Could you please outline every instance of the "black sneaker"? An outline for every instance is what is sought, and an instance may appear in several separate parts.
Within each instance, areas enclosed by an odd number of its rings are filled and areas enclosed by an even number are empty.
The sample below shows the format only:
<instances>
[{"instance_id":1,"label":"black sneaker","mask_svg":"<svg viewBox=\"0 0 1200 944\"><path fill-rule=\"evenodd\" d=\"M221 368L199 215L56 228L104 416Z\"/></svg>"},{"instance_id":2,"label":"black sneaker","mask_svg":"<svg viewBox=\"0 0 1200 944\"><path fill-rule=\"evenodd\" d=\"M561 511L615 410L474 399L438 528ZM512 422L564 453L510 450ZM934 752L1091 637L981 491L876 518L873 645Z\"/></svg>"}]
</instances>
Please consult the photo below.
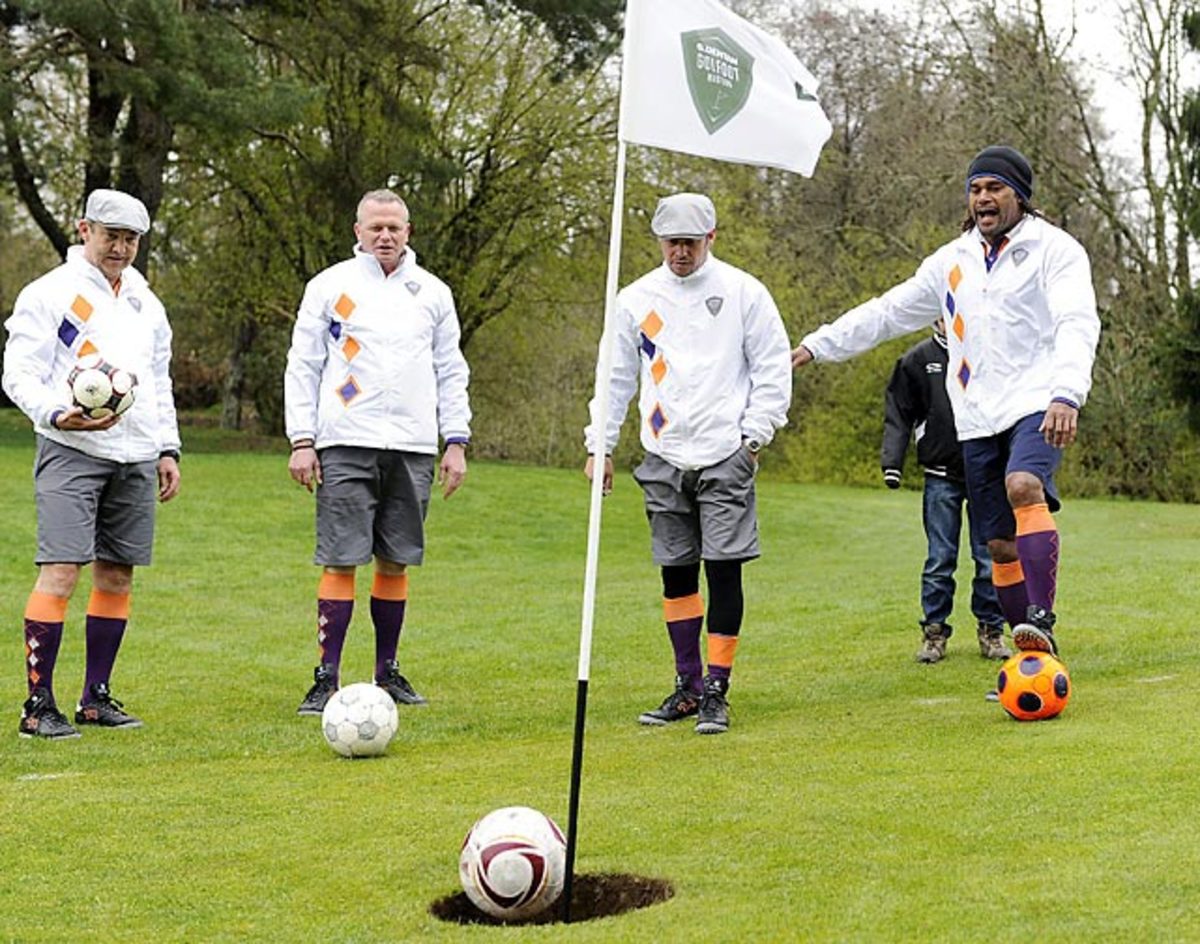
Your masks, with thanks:
<instances>
[{"instance_id":1,"label":"black sneaker","mask_svg":"<svg viewBox=\"0 0 1200 944\"><path fill-rule=\"evenodd\" d=\"M695 715L699 708L701 695L693 690L691 677L677 674L674 691L661 704L658 708L642 713L639 717L639 723L645 725L662 726Z\"/></svg>"},{"instance_id":2,"label":"black sneaker","mask_svg":"<svg viewBox=\"0 0 1200 944\"><path fill-rule=\"evenodd\" d=\"M40 687L34 689L24 704L18 731L20 736L30 738L63 739L80 737L79 733L58 709L47 689Z\"/></svg>"},{"instance_id":3,"label":"black sneaker","mask_svg":"<svg viewBox=\"0 0 1200 944\"><path fill-rule=\"evenodd\" d=\"M1026 621L1015 626L1012 631L1013 642L1020 651L1042 651L1058 656L1058 649L1053 632L1056 618L1052 612L1035 605L1030 605L1027 610Z\"/></svg>"},{"instance_id":4,"label":"black sneaker","mask_svg":"<svg viewBox=\"0 0 1200 944\"><path fill-rule=\"evenodd\" d=\"M416 706L427 706L427 699L415 691L406 678L399 672L397 661L390 660L385 663L385 671L383 677L375 679L375 684L385 690L397 704Z\"/></svg>"},{"instance_id":5,"label":"black sneaker","mask_svg":"<svg viewBox=\"0 0 1200 944\"><path fill-rule=\"evenodd\" d=\"M89 689L89 698L87 702L81 702L77 707L75 714L75 723L82 725L93 725L114 728L138 728L144 724L141 720L125 712L122 703L113 698L106 682L99 682L91 685Z\"/></svg>"},{"instance_id":6,"label":"black sneaker","mask_svg":"<svg viewBox=\"0 0 1200 944\"><path fill-rule=\"evenodd\" d=\"M321 716L328 700L338 688L336 667L332 664L324 663L315 668L313 673L314 683L297 710L297 714Z\"/></svg>"},{"instance_id":7,"label":"black sneaker","mask_svg":"<svg viewBox=\"0 0 1200 944\"><path fill-rule=\"evenodd\" d=\"M704 680L704 693L700 703L695 733L704 734L717 734L726 732L729 727L729 708L726 696L729 684L728 680L706 676Z\"/></svg>"}]
</instances>

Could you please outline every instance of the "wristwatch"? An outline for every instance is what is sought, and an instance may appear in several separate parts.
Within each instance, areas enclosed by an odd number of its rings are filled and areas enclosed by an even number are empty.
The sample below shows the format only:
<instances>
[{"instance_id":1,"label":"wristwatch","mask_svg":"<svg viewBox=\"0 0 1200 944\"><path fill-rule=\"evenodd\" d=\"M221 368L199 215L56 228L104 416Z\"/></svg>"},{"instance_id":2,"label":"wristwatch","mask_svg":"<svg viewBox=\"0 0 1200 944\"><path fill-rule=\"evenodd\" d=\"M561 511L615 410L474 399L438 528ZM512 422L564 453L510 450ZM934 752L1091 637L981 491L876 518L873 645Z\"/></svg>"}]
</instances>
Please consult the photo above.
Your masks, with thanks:
<instances>
[{"instance_id":1,"label":"wristwatch","mask_svg":"<svg viewBox=\"0 0 1200 944\"><path fill-rule=\"evenodd\" d=\"M758 453L761 449L763 444L758 439L752 438L748 438L743 441L744 446L752 453Z\"/></svg>"}]
</instances>

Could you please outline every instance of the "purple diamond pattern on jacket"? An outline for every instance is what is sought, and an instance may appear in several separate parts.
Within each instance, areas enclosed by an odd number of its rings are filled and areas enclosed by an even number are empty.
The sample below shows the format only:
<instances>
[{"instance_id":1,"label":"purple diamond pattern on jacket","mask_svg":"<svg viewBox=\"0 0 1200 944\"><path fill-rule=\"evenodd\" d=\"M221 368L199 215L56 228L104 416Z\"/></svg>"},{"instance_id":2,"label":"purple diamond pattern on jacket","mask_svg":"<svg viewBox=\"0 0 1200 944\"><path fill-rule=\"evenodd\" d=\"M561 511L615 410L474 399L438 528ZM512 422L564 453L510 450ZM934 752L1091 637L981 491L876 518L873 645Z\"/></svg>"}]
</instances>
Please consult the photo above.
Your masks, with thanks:
<instances>
[{"instance_id":1,"label":"purple diamond pattern on jacket","mask_svg":"<svg viewBox=\"0 0 1200 944\"><path fill-rule=\"evenodd\" d=\"M57 334L61 342L68 348L73 345L80 332L70 320L64 317L58 330Z\"/></svg>"},{"instance_id":2,"label":"purple diamond pattern on jacket","mask_svg":"<svg viewBox=\"0 0 1200 944\"><path fill-rule=\"evenodd\" d=\"M655 356L657 349L655 344L642 332L640 346L643 352L652 360Z\"/></svg>"},{"instance_id":3,"label":"purple diamond pattern on jacket","mask_svg":"<svg viewBox=\"0 0 1200 944\"><path fill-rule=\"evenodd\" d=\"M662 429L667 423L667 419L660 405L657 404L648 419L649 424L655 436L658 437Z\"/></svg>"},{"instance_id":4,"label":"purple diamond pattern on jacket","mask_svg":"<svg viewBox=\"0 0 1200 944\"><path fill-rule=\"evenodd\" d=\"M344 404L348 405L361 391L354 377L349 377L347 380L337 391Z\"/></svg>"},{"instance_id":5,"label":"purple diamond pattern on jacket","mask_svg":"<svg viewBox=\"0 0 1200 944\"><path fill-rule=\"evenodd\" d=\"M331 321L329 328L330 333L335 340L340 339L342 332L342 324L337 321Z\"/></svg>"},{"instance_id":6,"label":"purple diamond pattern on jacket","mask_svg":"<svg viewBox=\"0 0 1200 944\"><path fill-rule=\"evenodd\" d=\"M957 377L962 388L966 388L971 377L971 373L970 366L964 358L961 362L960 367L957 373Z\"/></svg>"}]
</instances>

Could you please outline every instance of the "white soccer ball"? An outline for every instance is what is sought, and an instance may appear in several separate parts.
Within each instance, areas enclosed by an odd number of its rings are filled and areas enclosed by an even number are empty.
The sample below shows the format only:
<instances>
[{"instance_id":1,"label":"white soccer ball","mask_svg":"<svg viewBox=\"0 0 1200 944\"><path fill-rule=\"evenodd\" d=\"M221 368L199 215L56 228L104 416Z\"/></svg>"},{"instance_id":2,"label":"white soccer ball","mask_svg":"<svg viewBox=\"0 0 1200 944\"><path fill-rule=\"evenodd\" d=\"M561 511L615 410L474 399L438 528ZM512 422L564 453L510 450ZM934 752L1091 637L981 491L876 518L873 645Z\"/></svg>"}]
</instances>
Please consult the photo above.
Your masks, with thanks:
<instances>
[{"instance_id":1,"label":"white soccer ball","mask_svg":"<svg viewBox=\"0 0 1200 944\"><path fill-rule=\"evenodd\" d=\"M552 819L539 811L524 806L513 806L494 810L475 823L464 840L459 861L460 878L467 896L478 909L495 918L507 921L528 919L551 907L562 893L565 877L566 844L563 834Z\"/></svg>"},{"instance_id":2,"label":"white soccer ball","mask_svg":"<svg viewBox=\"0 0 1200 944\"><path fill-rule=\"evenodd\" d=\"M71 370L68 379L73 404L81 408L85 415L94 419L100 419L111 415L124 413L134 402L137 382L136 375L110 364L97 353L82 357Z\"/></svg>"},{"instance_id":3,"label":"white soccer ball","mask_svg":"<svg viewBox=\"0 0 1200 944\"><path fill-rule=\"evenodd\" d=\"M385 752L398 727L398 712L395 702L385 690L371 683L354 683L341 688L330 697L322 713L322 728L326 741L336 753L349 757L377 756Z\"/></svg>"}]
</instances>

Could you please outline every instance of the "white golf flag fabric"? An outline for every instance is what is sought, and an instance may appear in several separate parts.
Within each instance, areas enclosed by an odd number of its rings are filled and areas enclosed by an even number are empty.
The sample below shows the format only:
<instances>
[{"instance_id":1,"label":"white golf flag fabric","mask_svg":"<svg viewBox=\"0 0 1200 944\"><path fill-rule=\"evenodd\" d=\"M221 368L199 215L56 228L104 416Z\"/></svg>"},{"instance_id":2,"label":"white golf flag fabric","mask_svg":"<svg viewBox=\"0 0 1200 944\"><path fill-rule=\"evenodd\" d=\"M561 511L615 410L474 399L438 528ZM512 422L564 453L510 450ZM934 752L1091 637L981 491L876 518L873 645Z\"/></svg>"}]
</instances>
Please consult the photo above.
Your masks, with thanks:
<instances>
[{"instance_id":1,"label":"white golf flag fabric","mask_svg":"<svg viewBox=\"0 0 1200 944\"><path fill-rule=\"evenodd\" d=\"M625 141L727 161L773 167L811 176L823 146L831 134L831 125L815 96L818 82L782 41L737 16L714 0L628 0L619 135Z\"/></svg>"}]
</instances>

